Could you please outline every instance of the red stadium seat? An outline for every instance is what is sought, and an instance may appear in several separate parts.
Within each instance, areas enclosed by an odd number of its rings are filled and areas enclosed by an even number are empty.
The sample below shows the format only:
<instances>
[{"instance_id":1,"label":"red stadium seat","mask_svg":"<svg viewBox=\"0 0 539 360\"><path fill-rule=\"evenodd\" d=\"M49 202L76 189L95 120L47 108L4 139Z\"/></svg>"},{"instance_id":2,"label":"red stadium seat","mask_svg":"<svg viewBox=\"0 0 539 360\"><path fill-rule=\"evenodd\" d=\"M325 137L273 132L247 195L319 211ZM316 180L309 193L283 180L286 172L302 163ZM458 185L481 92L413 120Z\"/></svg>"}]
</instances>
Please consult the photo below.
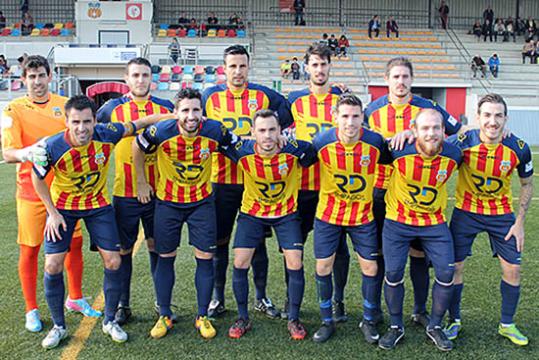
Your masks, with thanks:
<instances>
[{"instance_id":1,"label":"red stadium seat","mask_svg":"<svg viewBox=\"0 0 539 360\"><path fill-rule=\"evenodd\" d=\"M166 82L170 81L170 73L161 73L159 77L159 81L162 82Z\"/></svg>"},{"instance_id":2,"label":"red stadium seat","mask_svg":"<svg viewBox=\"0 0 539 360\"><path fill-rule=\"evenodd\" d=\"M0 32L0 36L9 36L11 33L11 29L9 28L5 28Z\"/></svg>"},{"instance_id":3,"label":"red stadium seat","mask_svg":"<svg viewBox=\"0 0 539 360\"><path fill-rule=\"evenodd\" d=\"M40 36L49 36L50 34L50 29L46 28L42 28L44 29L41 29L40 34Z\"/></svg>"},{"instance_id":4,"label":"red stadium seat","mask_svg":"<svg viewBox=\"0 0 539 360\"><path fill-rule=\"evenodd\" d=\"M236 35L237 35L235 30L233 29L229 29L227 32L227 37L236 37Z\"/></svg>"},{"instance_id":5,"label":"red stadium seat","mask_svg":"<svg viewBox=\"0 0 539 360\"><path fill-rule=\"evenodd\" d=\"M205 72L205 70L203 66L201 65L196 65L194 69L194 74L197 75L204 74Z\"/></svg>"},{"instance_id":6,"label":"red stadium seat","mask_svg":"<svg viewBox=\"0 0 539 360\"><path fill-rule=\"evenodd\" d=\"M187 36L187 32L186 30L182 28L183 29L179 29L177 33L177 36L180 37L185 37Z\"/></svg>"},{"instance_id":7,"label":"red stadium seat","mask_svg":"<svg viewBox=\"0 0 539 360\"><path fill-rule=\"evenodd\" d=\"M75 26L73 22L67 22L64 27L67 29L73 29Z\"/></svg>"},{"instance_id":8,"label":"red stadium seat","mask_svg":"<svg viewBox=\"0 0 539 360\"><path fill-rule=\"evenodd\" d=\"M181 74L182 72L183 71L181 66L177 65L176 65L172 67L172 73L175 74Z\"/></svg>"},{"instance_id":9,"label":"red stadium seat","mask_svg":"<svg viewBox=\"0 0 539 360\"><path fill-rule=\"evenodd\" d=\"M60 29L56 28L52 29L50 32L50 36L59 36L61 31Z\"/></svg>"},{"instance_id":10,"label":"red stadium seat","mask_svg":"<svg viewBox=\"0 0 539 360\"><path fill-rule=\"evenodd\" d=\"M216 68L216 73L219 75L223 75L225 74L224 69L225 68L221 65Z\"/></svg>"}]
</instances>

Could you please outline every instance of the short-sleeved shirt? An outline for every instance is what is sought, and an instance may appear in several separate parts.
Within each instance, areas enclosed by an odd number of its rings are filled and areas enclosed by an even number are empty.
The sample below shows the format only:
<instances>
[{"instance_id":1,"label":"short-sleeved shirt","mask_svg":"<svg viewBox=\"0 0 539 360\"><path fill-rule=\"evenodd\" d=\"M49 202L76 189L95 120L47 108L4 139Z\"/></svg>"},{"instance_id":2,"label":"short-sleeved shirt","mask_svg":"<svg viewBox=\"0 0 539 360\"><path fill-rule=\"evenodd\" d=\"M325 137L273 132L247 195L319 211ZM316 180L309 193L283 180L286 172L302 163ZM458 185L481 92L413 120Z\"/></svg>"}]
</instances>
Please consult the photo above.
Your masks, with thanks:
<instances>
[{"instance_id":1,"label":"short-sleeved shirt","mask_svg":"<svg viewBox=\"0 0 539 360\"><path fill-rule=\"evenodd\" d=\"M204 91L203 96L203 107L204 115L212 119L222 122L224 126L238 136L246 136L251 134L252 118L256 111L263 109L269 109L275 112L278 118L281 128L285 129L292 125L293 121L288 101L280 94L269 88L258 84L248 83L245 89L237 91L230 90L225 83L211 87ZM217 153L213 158L212 182L223 184L241 184L243 181L243 175L235 163L221 154Z\"/></svg>"},{"instance_id":2,"label":"short-sleeved shirt","mask_svg":"<svg viewBox=\"0 0 539 360\"><path fill-rule=\"evenodd\" d=\"M261 155L257 152L255 141L251 140L242 141L239 146L229 148L224 153L233 160L244 173L244 188L242 202L240 211L251 216L263 218L278 218L294 213L297 209L297 197L299 189L298 179L300 166L310 166L316 159L316 153L312 145L308 142L291 140L278 153L269 156Z\"/></svg>"},{"instance_id":3,"label":"short-sleeved shirt","mask_svg":"<svg viewBox=\"0 0 539 360\"><path fill-rule=\"evenodd\" d=\"M55 207L61 210L88 210L100 208L110 205L110 202L106 185L110 158L115 145L122 139L125 131L124 125L119 123L111 123L107 124L97 124L94 129L94 133L88 145L74 147L70 142L68 129L51 137L46 140L46 147L49 159L47 166L34 165L34 172L42 180L52 169L55 175L50 188L51 196Z\"/></svg>"},{"instance_id":4,"label":"short-sleeved shirt","mask_svg":"<svg viewBox=\"0 0 539 360\"><path fill-rule=\"evenodd\" d=\"M318 153L320 168L320 180L321 184L319 200L316 215L318 219L331 224L346 226L364 225L372 221L373 193L376 167L378 163L389 164L391 160L386 142L381 135L363 128L358 142L351 144L343 144L338 137L338 129L333 128L319 134L312 142Z\"/></svg>"},{"instance_id":5,"label":"short-sleeved shirt","mask_svg":"<svg viewBox=\"0 0 539 360\"><path fill-rule=\"evenodd\" d=\"M21 149L37 142L45 137L53 135L65 129L65 121L64 106L67 98L51 93L47 102L42 104L33 102L27 95L10 102L5 108L2 114L2 147L3 151L10 149ZM31 179L32 163L27 162L17 164L17 190L16 197L24 200L35 201L40 201L39 197L35 191ZM53 178L52 174L45 179L49 185Z\"/></svg>"},{"instance_id":6,"label":"short-sleeved shirt","mask_svg":"<svg viewBox=\"0 0 539 360\"><path fill-rule=\"evenodd\" d=\"M422 109L435 109L441 113L444 121L446 135L452 135L458 132L462 125L438 104L430 100L417 96L412 96L409 102L405 104L392 104L389 100L388 94L370 103L365 110L365 122L371 130L381 134L385 138L390 138L403 131L409 129L412 122ZM392 166L379 165L377 179L375 186L381 189L387 189L392 170Z\"/></svg>"},{"instance_id":7,"label":"short-sleeved shirt","mask_svg":"<svg viewBox=\"0 0 539 360\"><path fill-rule=\"evenodd\" d=\"M511 184L512 176L516 169L520 178L526 178L533 175L533 165L531 152L528 144L518 137L511 135L497 144L485 144L481 142L479 129L474 129L462 134L449 137L448 141L454 144L463 151L463 163L459 170L456 191L456 207L462 210L485 215L499 215L508 214L513 212Z\"/></svg>"},{"instance_id":8,"label":"short-sleeved shirt","mask_svg":"<svg viewBox=\"0 0 539 360\"><path fill-rule=\"evenodd\" d=\"M102 106L97 113L97 121L101 123L115 122L124 123L137 120L146 116L157 114L165 114L173 111L174 106L171 101L150 96L147 100L141 101L137 101L129 96L124 96L109 101ZM116 147L115 152L115 172L113 192L113 196L136 198L137 192L136 186L137 182L132 156L132 138L125 138L120 141ZM145 169L146 177L150 185L155 190L158 176L155 163L156 162L155 155L150 154L145 157ZM143 131L141 128L138 133Z\"/></svg>"},{"instance_id":9,"label":"short-sleeved shirt","mask_svg":"<svg viewBox=\"0 0 539 360\"><path fill-rule=\"evenodd\" d=\"M405 145L404 149L399 151L395 150L391 151L393 162L394 171L391 177L385 198L386 206L386 218L404 224L418 226L430 226L445 223L446 219L444 213L447 203L447 181L462 162L462 157L460 149L451 143L444 142L441 152L437 155L430 157L425 157L418 153L415 143Z\"/></svg>"},{"instance_id":10,"label":"short-sleeved shirt","mask_svg":"<svg viewBox=\"0 0 539 360\"><path fill-rule=\"evenodd\" d=\"M220 146L227 146L236 142L237 137L226 129L222 124L217 121L209 119L201 123L198 133L195 137L186 137L181 134L177 120L172 119L159 122L149 127L141 134L137 136L137 144L146 154L157 153L157 170L159 174L156 190L156 196L160 200L183 204L192 204L206 199L212 194L211 177L212 166L211 155L218 151Z\"/></svg>"},{"instance_id":11,"label":"short-sleeved shirt","mask_svg":"<svg viewBox=\"0 0 539 360\"><path fill-rule=\"evenodd\" d=\"M291 92L288 97L291 107L294 123L296 139L311 142L315 136L321 132L329 129L334 126L334 121L333 116L338 98L342 92L338 87L331 87L328 93L319 95L311 93L309 89L305 89ZM316 162L313 166L301 169L300 182L300 190L309 190L318 191L320 188L320 163Z\"/></svg>"}]
</instances>

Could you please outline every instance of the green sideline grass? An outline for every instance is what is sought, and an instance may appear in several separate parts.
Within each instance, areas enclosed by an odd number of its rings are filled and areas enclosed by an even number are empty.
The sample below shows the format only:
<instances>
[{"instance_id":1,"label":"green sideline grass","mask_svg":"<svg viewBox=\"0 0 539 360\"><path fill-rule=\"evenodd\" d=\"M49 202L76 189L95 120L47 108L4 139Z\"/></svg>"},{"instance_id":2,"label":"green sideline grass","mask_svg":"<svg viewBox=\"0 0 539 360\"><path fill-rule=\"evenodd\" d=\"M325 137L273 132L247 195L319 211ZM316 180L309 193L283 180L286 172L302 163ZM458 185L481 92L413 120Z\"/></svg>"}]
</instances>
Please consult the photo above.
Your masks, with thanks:
<instances>
[{"instance_id":1,"label":"green sideline grass","mask_svg":"<svg viewBox=\"0 0 539 360\"><path fill-rule=\"evenodd\" d=\"M533 201L527 217L527 237L522 269L522 294L516 321L523 332L530 337L530 345L524 348L518 348L496 334L500 308L499 284L500 272L498 261L492 258L486 236L480 236L474 246L474 255L467 262L463 300L463 329L461 337L456 341L456 349L448 354L442 354L426 341L424 331L411 325L409 319L412 303L411 284L407 278L405 303L406 337L395 351L387 352L365 343L360 335L358 324L361 312L360 273L354 257L345 299L350 319L346 324L339 325L336 335L325 344L316 344L310 340L295 342L289 340L285 320L271 320L251 311L254 329L240 340L232 340L226 337L228 328L235 318L235 307L230 280L227 284L227 306L229 310L225 317L214 322L218 332L217 338L207 341L200 338L192 325L196 310L196 299L193 281L195 264L191 249L187 246L186 229L176 262L176 282L173 302L177 304L180 321L166 338L154 340L149 337L149 332L156 319L153 309L154 291L150 277L148 255L143 245L135 258L132 291L132 308L135 316L125 328L130 337L128 344L119 345L102 335L99 321L79 354L79 359L138 359L142 358L179 359L195 358L238 359L270 358L275 359L381 358L434 359L472 359L539 358L538 342L539 338L539 246L538 201ZM24 329L24 305L17 272L18 247L16 243L17 226L14 196L15 166L2 164L0 168L0 227L1 231L0 268L0 359L58 359L69 344L69 338L57 349L46 351L41 348L40 342L52 324L43 294L42 271L43 255L40 259L40 272L38 276L38 297L45 328L40 334L31 334ZM312 238L307 242L305 259L306 287L301 316L311 336L317 328L319 320L314 279ZM283 265L274 239L269 239L270 272L268 294L278 306L282 306L284 297ZM102 284L102 266L99 256L85 249L84 294L94 299L100 293ZM79 315L67 314L66 319L70 335L75 332L81 320ZM253 300L254 292L251 282L250 295ZM449 201L449 209L453 206L454 201ZM535 161L537 170L539 162Z\"/></svg>"}]
</instances>

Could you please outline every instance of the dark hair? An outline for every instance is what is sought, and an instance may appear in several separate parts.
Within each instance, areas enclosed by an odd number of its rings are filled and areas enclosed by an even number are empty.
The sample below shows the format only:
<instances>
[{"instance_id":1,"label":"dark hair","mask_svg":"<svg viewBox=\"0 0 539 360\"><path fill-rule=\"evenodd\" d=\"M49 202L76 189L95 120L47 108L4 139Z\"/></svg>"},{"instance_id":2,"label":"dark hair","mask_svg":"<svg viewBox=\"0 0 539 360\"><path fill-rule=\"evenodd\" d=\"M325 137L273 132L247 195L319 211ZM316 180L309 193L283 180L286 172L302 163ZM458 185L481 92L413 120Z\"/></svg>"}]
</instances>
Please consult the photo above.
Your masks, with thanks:
<instances>
[{"instance_id":1,"label":"dark hair","mask_svg":"<svg viewBox=\"0 0 539 360\"><path fill-rule=\"evenodd\" d=\"M316 55L323 59L326 59L330 64L331 62L331 58L332 52L328 45L317 43L310 46L307 51L304 58L305 58L305 61L308 65L309 61L309 60L312 55Z\"/></svg>"},{"instance_id":2,"label":"dark hair","mask_svg":"<svg viewBox=\"0 0 539 360\"><path fill-rule=\"evenodd\" d=\"M66 103L64 107L65 112L67 117L68 112L73 109L80 111L90 108L92 112L92 116L95 117L97 110L97 105L88 97L84 95L78 95L70 98Z\"/></svg>"},{"instance_id":3,"label":"dark hair","mask_svg":"<svg viewBox=\"0 0 539 360\"><path fill-rule=\"evenodd\" d=\"M126 65L125 72L128 73L128 68L129 70L130 65L142 65L146 66L151 69L151 63L146 58L140 57L135 57L128 61L128 62Z\"/></svg>"},{"instance_id":4,"label":"dark hair","mask_svg":"<svg viewBox=\"0 0 539 360\"><path fill-rule=\"evenodd\" d=\"M48 76L49 75L51 74L50 66L46 58L40 55L31 55L26 58L22 65L23 70L22 71L22 77L26 77L27 71L30 69L37 69L40 67L44 67Z\"/></svg>"},{"instance_id":5,"label":"dark hair","mask_svg":"<svg viewBox=\"0 0 539 360\"><path fill-rule=\"evenodd\" d=\"M413 67L411 62L408 58L404 57L396 57L389 60L386 65L385 76L389 76L391 69L396 66L403 66L407 67L410 71L410 74L413 78Z\"/></svg>"},{"instance_id":6,"label":"dark hair","mask_svg":"<svg viewBox=\"0 0 539 360\"><path fill-rule=\"evenodd\" d=\"M501 95L494 93L489 93L484 96L479 100L477 108L477 113L480 114L482 105L485 103L503 104L504 108L504 115L507 116L507 105L505 101Z\"/></svg>"},{"instance_id":7,"label":"dark hair","mask_svg":"<svg viewBox=\"0 0 539 360\"><path fill-rule=\"evenodd\" d=\"M226 57L229 55L246 55L247 57L248 63L250 59L250 56L247 50L244 46L240 45L233 45L228 47L224 50L223 59L226 64Z\"/></svg>"},{"instance_id":8,"label":"dark hair","mask_svg":"<svg viewBox=\"0 0 539 360\"><path fill-rule=\"evenodd\" d=\"M175 108L178 108L178 104L184 99L197 99L199 100L201 105L202 105L202 96L200 92L198 90L190 88L186 88L181 90L176 94L174 98L174 102Z\"/></svg>"},{"instance_id":9,"label":"dark hair","mask_svg":"<svg viewBox=\"0 0 539 360\"><path fill-rule=\"evenodd\" d=\"M273 111L269 109L261 109L254 113L253 120L252 119L253 126L255 126L256 120L259 118L265 118L274 117L277 121L279 124L278 119L278 115Z\"/></svg>"},{"instance_id":10,"label":"dark hair","mask_svg":"<svg viewBox=\"0 0 539 360\"><path fill-rule=\"evenodd\" d=\"M360 99L360 98L353 94L349 93L342 93L344 94L340 95L337 101L335 109L338 112L340 106L342 105L359 106L363 111L363 105Z\"/></svg>"}]
</instances>

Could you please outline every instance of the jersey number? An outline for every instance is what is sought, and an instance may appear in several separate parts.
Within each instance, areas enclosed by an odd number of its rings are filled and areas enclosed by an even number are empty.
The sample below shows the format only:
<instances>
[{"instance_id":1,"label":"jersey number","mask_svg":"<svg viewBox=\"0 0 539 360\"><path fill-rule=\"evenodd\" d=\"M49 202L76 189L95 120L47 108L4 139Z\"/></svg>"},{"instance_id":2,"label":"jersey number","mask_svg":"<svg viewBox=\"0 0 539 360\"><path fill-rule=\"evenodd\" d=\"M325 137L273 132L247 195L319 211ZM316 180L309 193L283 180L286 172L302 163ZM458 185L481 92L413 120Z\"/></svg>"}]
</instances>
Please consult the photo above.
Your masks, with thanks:
<instances>
[{"instance_id":1,"label":"jersey number","mask_svg":"<svg viewBox=\"0 0 539 360\"><path fill-rule=\"evenodd\" d=\"M181 179L190 181L193 180L197 180L201 173L203 169L203 167L199 165L193 164L185 165L181 163L177 162L173 164L176 166L176 171L180 177Z\"/></svg>"},{"instance_id":2,"label":"jersey number","mask_svg":"<svg viewBox=\"0 0 539 360\"><path fill-rule=\"evenodd\" d=\"M94 172L79 177L75 179L75 185L80 191L84 191L89 188L95 185L98 181L100 177L100 173L98 172Z\"/></svg>"}]
</instances>

